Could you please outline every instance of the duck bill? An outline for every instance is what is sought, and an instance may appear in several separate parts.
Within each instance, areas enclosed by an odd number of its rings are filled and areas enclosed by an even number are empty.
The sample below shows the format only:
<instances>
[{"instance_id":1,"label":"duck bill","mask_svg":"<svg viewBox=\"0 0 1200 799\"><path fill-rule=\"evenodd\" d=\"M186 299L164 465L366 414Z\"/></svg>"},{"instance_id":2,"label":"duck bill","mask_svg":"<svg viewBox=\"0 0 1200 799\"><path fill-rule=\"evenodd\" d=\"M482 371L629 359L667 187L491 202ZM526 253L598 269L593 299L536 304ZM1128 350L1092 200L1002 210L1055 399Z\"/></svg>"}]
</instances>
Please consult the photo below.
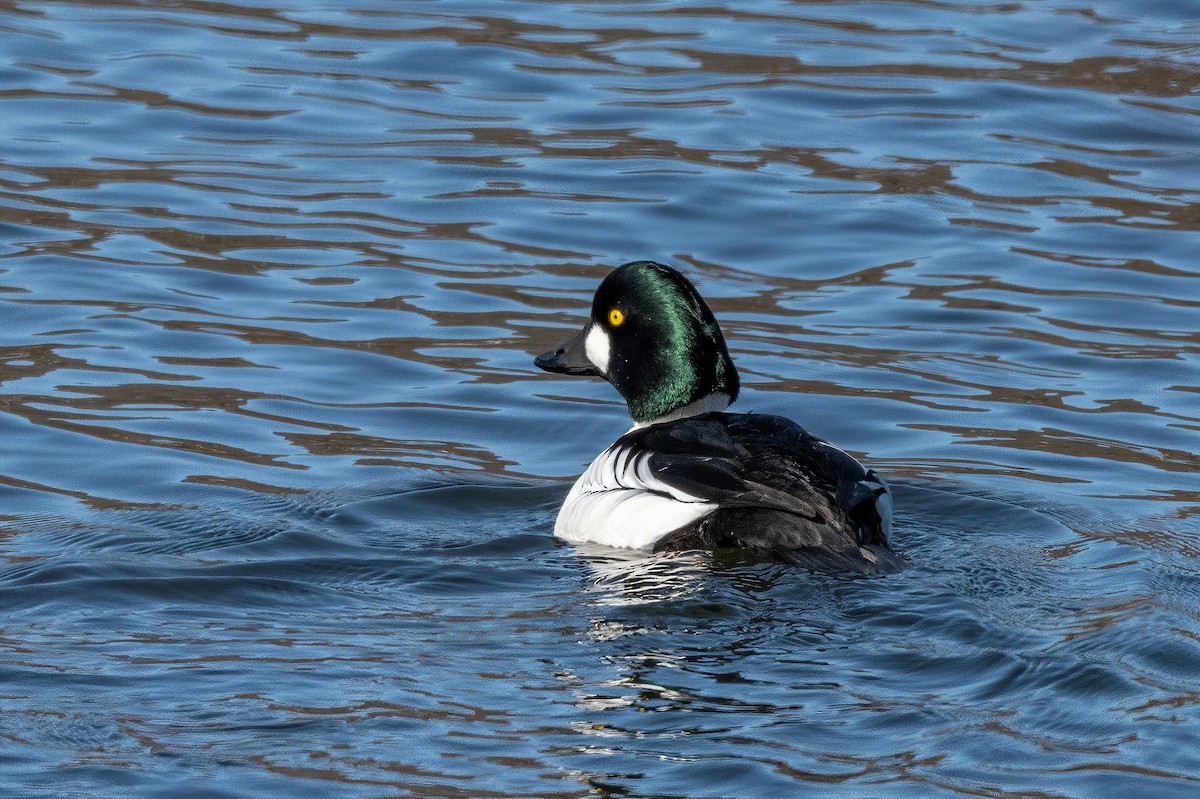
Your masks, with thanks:
<instances>
[{"instance_id":1,"label":"duck bill","mask_svg":"<svg viewBox=\"0 0 1200 799\"><path fill-rule=\"evenodd\" d=\"M535 365L546 371L572 375L595 376L601 376L595 365L588 358L586 354L586 341L587 327L584 330L555 349L545 352L535 358Z\"/></svg>"}]
</instances>

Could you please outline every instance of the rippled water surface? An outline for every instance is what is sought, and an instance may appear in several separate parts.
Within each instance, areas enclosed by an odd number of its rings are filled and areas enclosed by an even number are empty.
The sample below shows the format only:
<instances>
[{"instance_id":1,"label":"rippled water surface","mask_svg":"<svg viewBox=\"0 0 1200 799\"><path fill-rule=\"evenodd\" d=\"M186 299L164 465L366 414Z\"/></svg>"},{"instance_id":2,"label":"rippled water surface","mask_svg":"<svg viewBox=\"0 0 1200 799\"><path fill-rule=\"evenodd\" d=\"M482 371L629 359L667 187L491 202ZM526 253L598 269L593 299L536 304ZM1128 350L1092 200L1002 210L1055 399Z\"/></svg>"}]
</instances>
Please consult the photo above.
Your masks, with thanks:
<instances>
[{"instance_id":1,"label":"rippled water surface","mask_svg":"<svg viewBox=\"0 0 1200 799\"><path fill-rule=\"evenodd\" d=\"M0 2L0 794L25 797L1192 797L1200 794L1200 8L1193 2L667 2L162 2ZM629 424L610 386L536 371L531 358L579 328L594 287L613 265L645 257L676 265L696 281L723 323L746 387L737 408L786 414L866 460L896 484L896 544L912 567L887 578L853 579L695 553L650 558L556 544L552 519L571 479Z\"/></svg>"}]
</instances>

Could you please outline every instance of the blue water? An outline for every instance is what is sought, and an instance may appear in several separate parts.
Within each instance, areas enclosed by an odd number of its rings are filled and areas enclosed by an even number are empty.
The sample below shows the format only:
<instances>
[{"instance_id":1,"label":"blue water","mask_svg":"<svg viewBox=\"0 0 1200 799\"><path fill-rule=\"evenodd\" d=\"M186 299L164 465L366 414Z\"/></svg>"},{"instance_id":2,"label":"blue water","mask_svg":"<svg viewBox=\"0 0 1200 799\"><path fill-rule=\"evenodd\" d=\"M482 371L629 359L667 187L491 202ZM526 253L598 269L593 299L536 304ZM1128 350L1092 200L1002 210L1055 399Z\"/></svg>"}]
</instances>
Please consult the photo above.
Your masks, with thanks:
<instances>
[{"instance_id":1,"label":"blue water","mask_svg":"<svg viewBox=\"0 0 1200 799\"><path fill-rule=\"evenodd\" d=\"M475 2L313 4L18 2L0 8L0 789L2 797L1194 797L1200 788L1200 166L1200 10L1192 3L765 2L750 4ZM596 285L614 265L646 257L690 275L720 318L745 387L735 409L787 414L889 477L897 495L895 543L911 567L888 577L857 580L702 552L652 556L556 543L552 521L571 480L630 423L611 386L537 371L531 358L580 328Z\"/></svg>"}]
</instances>

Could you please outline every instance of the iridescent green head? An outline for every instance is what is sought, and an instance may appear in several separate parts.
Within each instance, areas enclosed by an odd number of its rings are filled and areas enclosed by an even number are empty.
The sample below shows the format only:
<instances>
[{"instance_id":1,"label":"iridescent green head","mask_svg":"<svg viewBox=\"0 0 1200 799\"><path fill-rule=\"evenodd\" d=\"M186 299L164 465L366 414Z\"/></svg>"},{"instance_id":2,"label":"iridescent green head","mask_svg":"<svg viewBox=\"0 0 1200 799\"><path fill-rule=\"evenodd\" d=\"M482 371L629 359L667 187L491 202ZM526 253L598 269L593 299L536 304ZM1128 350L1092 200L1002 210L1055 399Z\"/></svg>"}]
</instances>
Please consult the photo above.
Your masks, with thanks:
<instances>
[{"instance_id":1,"label":"iridescent green head","mask_svg":"<svg viewBox=\"0 0 1200 799\"><path fill-rule=\"evenodd\" d=\"M536 364L547 371L600 376L612 383L626 400L631 415L636 422L651 422L697 402L699 411L722 408L737 397L740 384L715 317L690 282L673 268L648 261L635 261L617 268L605 278L595 293L590 320L581 333L558 348L536 358Z\"/></svg>"}]
</instances>

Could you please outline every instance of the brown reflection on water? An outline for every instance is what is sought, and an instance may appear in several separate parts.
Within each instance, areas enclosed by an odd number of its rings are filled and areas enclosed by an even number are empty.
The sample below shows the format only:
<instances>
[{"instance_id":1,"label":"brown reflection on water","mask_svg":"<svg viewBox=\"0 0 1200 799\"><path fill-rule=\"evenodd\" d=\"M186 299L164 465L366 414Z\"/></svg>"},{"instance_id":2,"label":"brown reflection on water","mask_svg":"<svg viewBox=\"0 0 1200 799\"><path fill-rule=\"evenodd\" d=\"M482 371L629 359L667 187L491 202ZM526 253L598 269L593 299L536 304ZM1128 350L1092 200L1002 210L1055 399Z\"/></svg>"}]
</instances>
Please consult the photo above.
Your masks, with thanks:
<instances>
[{"instance_id":1,"label":"brown reflection on water","mask_svg":"<svg viewBox=\"0 0 1200 799\"><path fill-rule=\"evenodd\" d=\"M1013 246L1013 252L1035 256L1051 262L1065 263L1101 269L1121 269L1148 274L1175 277L1200 277L1198 273L1188 270L1169 267L1146 258L1125 259L1107 258L1041 250Z\"/></svg>"},{"instance_id":2,"label":"brown reflection on water","mask_svg":"<svg viewBox=\"0 0 1200 799\"><path fill-rule=\"evenodd\" d=\"M130 422L141 421L146 417L132 414L118 415L65 411L60 407L52 409L41 407L46 401L45 397L31 395L9 394L0 399L0 411L24 418L41 427L86 435L103 440L149 447L170 449L223 459L235 460L251 464L278 466L294 469L304 469L308 467L283 460L283 456L255 452L246 448L207 440L200 440L157 433L144 433L109 425L104 422L125 421ZM52 400L55 406L87 405L86 401L57 397Z\"/></svg>"},{"instance_id":3,"label":"brown reflection on water","mask_svg":"<svg viewBox=\"0 0 1200 799\"><path fill-rule=\"evenodd\" d=\"M1044 62L1010 57L994 52L972 54L1007 63L1005 67L989 68L946 66L924 63L896 63L847 66L807 64L796 58L743 53L712 52L678 47L677 52L697 61L700 72L722 75L764 75L763 80L778 81L780 76L807 77L897 77L920 78L930 82L967 80L994 83L1044 84L1064 88L1082 87L1090 90L1116 94L1136 93L1159 97L1189 97L1200 87L1200 69L1188 64L1148 63L1139 59L1116 56L1089 56L1065 62ZM856 85L858 91L896 91L895 87L872 87ZM673 73L694 71L690 69L664 69L660 71ZM685 89L665 89L666 92L691 91L691 87ZM907 91L923 91L915 88Z\"/></svg>"},{"instance_id":4,"label":"brown reflection on water","mask_svg":"<svg viewBox=\"0 0 1200 799\"><path fill-rule=\"evenodd\" d=\"M72 392L90 395L86 398L61 398L57 404L82 410L105 411L123 410L130 414L139 411L150 412L156 409L171 409L188 410L211 409L268 421L282 422L335 432L352 430L348 426L294 418L254 411L245 406L255 402L275 400L300 401L280 394L254 393L225 387L215 388L191 385L169 385L150 383L134 383L122 385L62 387Z\"/></svg>"},{"instance_id":5,"label":"brown reflection on water","mask_svg":"<svg viewBox=\"0 0 1200 799\"><path fill-rule=\"evenodd\" d=\"M1079 458L1140 464L1167 471L1186 473L1200 473L1200 456L1188 451L1140 446L1123 441L1098 437L1061 429L1045 428L1040 430L1024 429L1006 431L951 425L918 425L911 427L949 433L966 443L1012 448L1035 452L1048 452Z\"/></svg>"},{"instance_id":6,"label":"brown reflection on water","mask_svg":"<svg viewBox=\"0 0 1200 799\"><path fill-rule=\"evenodd\" d=\"M280 432L281 437L314 455L355 457L358 464L427 468L432 465L443 464L482 470L491 473L512 473L510 468L517 465L514 461L502 459L489 451L468 443L448 441L410 441L377 437L349 432L339 432L326 435L316 435L292 432Z\"/></svg>"},{"instance_id":7,"label":"brown reflection on water","mask_svg":"<svg viewBox=\"0 0 1200 799\"><path fill-rule=\"evenodd\" d=\"M163 92L112 85L91 81L76 80L71 83L86 89L99 90L80 92L51 92L15 89L11 90L0 90L0 101L31 98L61 100L84 100L89 101L106 100L139 104L149 108L162 108L204 115L238 117L254 119L267 119L292 113L296 109L265 109L220 107L180 100Z\"/></svg>"}]
</instances>

